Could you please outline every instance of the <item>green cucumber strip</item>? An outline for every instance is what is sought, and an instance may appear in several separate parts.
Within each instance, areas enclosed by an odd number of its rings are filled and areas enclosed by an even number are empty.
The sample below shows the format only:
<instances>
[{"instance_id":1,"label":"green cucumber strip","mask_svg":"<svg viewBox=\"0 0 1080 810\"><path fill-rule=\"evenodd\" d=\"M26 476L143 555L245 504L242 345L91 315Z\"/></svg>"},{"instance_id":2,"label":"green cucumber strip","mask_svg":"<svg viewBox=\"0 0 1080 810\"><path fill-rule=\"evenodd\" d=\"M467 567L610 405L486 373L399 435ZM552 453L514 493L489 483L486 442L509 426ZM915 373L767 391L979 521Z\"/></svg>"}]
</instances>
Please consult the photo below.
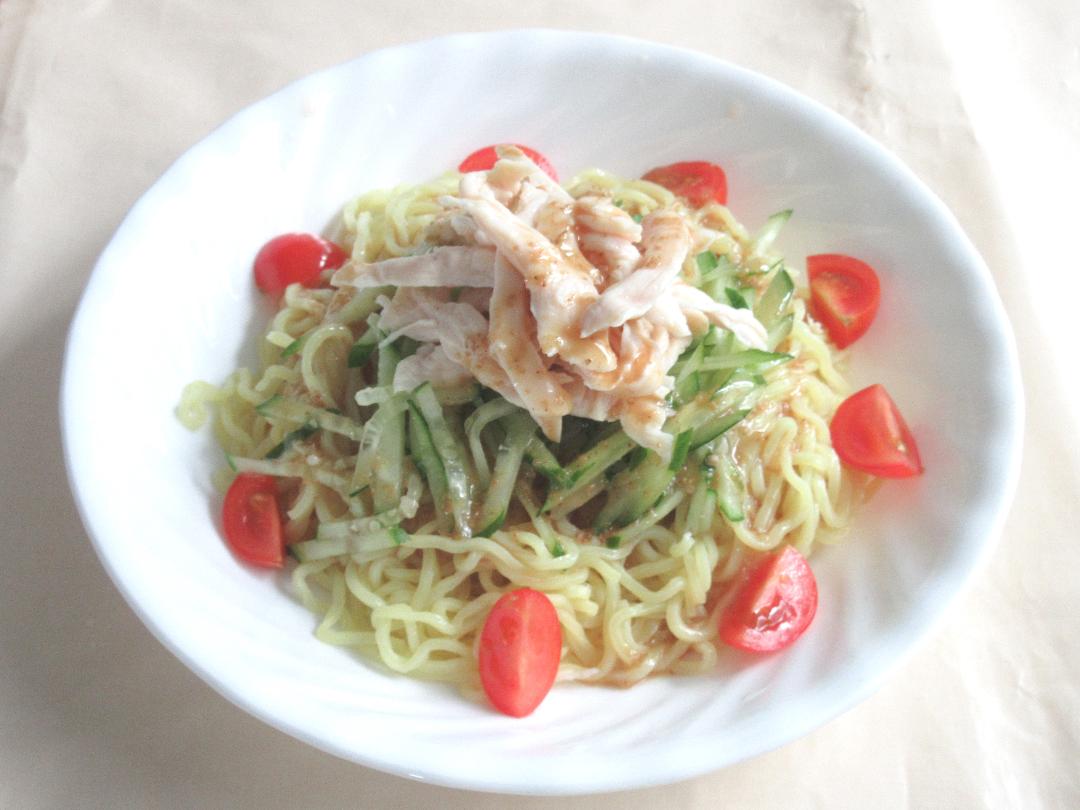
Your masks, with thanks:
<instances>
[{"instance_id":1,"label":"green cucumber strip","mask_svg":"<svg viewBox=\"0 0 1080 810\"><path fill-rule=\"evenodd\" d=\"M413 402L409 402L408 434L410 454L427 481L433 499L435 515L441 532L448 533L453 530L453 520L449 504L448 486L445 471L436 451L428 426L420 410Z\"/></svg>"},{"instance_id":2,"label":"green cucumber strip","mask_svg":"<svg viewBox=\"0 0 1080 810\"><path fill-rule=\"evenodd\" d=\"M716 269L719 264L719 260L718 256L710 251L704 251L695 255L695 260L699 271L703 274Z\"/></svg>"},{"instance_id":3,"label":"green cucumber strip","mask_svg":"<svg viewBox=\"0 0 1080 810\"><path fill-rule=\"evenodd\" d=\"M478 534L486 537L501 527L505 519L526 447L538 427L527 412L520 411L506 417L502 420L506 428L505 437L500 444L497 452L493 474L480 512L478 524L481 528Z\"/></svg>"},{"instance_id":4,"label":"green cucumber strip","mask_svg":"<svg viewBox=\"0 0 1080 810\"><path fill-rule=\"evenodd\" d=\"M683 354L672 368L670 373L674 374L677 384L682 382L700 369L700 365L705 356L705 340L696 341L693 347Z\"/></svg>"},{"instance_id":5,"label":"green cucumber strip","mask_svg":"<svg viewBox=\"0 0 1080 810\"><path fill-rule=\"evenodd\" d=\"M404 485L404 469L406 417L399 403L404 397L397 394L397 402L392 398L380 404L372 419L375 423L376 444L370 449L369 460L371 467L371 483L374 511L378 513L392 509L397 506L401 498ZM386 346L378 351L377 381L379 386L390 388L400 355L393 346Z\"/></svg>"},{"instance_id":6,"label":"green cucumber strip","mask_svg":"<svg viewBox=\"0 0 1080 810\"><path fill-rule=\"evenodd\" d=\"M358 368L366 365L377 346L379 341L379 333L377 329L369 327L367 331L358 339L350 349L347 359L347 366L350 368Z\"/></svg>"},{"instance_id":7,"label":"green cucumber strip","mask_svg":"<svg viewBox=\"0 0 1080 810\"><path fill-rule=\"evenodd\" d=\"M256 412L263 416L268 416L268 409L285 399L281 394L275 394L255 407Z\"/></svg>"},{"instance_id":8,"label":"green cucumber strip","mask_svg":"<svg viewBox=\"0 0 1080 810\"><path fill-rule=\"evenodd\" d=\"M289 447L294 443L298 441L303 441L310 437L320 429L317 424L307 423L285 435L280 443L269 450L265 456L266 459L279 459Z\"/></svg>"},{"instance_id":9,"label":"green cucumber strip","mask_svg":"<svg viewBox=\"0 0 1080 810\"><path fill-rule=\"evenodd\" d=\"M789 354L769 352L757 349L749 349L724 355L706 358L702 363L702 370L739 369L753 369L757 371L769 368L792 359L794 357Z\"/></svg>"},{"instance_id":10,"label":"green cucumber strip","mask_svg":"<svg viewBox=\"0 0 1080 810\"><path fill-rule=\"evenodd\" d=\"M725 294L731 306L737 309L749 309L750 306L743 294L737 289L730 287L725 287Z\"/></svg>"},{"instance_id":11,"label":"green cucumber strip","mask_svg":"<svg viewBox=\"0 0 1080 810\"><path fill-rule=\"evenodd\" d=\"M370 455L371 463L371 485L374 511L378 513L395 508L400 502L404 484L404 472L406 417L405 412L395 403L388 402L381 405L373 418L378 422L378 440Z\"/></svg>"},{"instance_id":12,"label":"green cucumber strip","mask_svg":"<svg viewBox=\"0 0 1080 810\"><path fill-rule=\"evenodd\" d=\"M518 410L516 406L501 397L483 404L476 408L466 419L464 423L465 432L480 486L486 488L490 481L491 472L481 437L483 431L489 424Z\"/></svg>"},{"instance_id":13,"label":"green cucumber strip","mask_svg":"<svg viewBox=\"0 0 1080 810\"><path fill-rule=\"evenodd\" d=\"M285 359L300 351L307 339L307 335L303 335L293 341L281 351L280 358Z\"/></svg>"},{"instance_id":14,"label":"green cucumber strip","mask_svg":"<svg viewBox=\"0 0 1080 810\"><path fill-rule=\"evenodd\" d=\"M394 375L397 365L400 360L401 356L400 352L392 345L388 345L379 349L377 364L377 386L392 387Z\"/></svg>"},{"instance_id":15,"label":"green cucumber strip","mask_svg":"<svg viewBox=\"0 0 1080 810\"><path fill-rule=\"evenodd\" d=\"M465 448L449 428L441 406L430 383L425 383L412 392L412 400L421 412L426 423L434 446L445 472L451 508L458 533L465 538L471 536L470 516L472 501L472 487L465 461Z\"/></svg>"},{"instance_id":16,"label":"green cucumber strip","mask_svg":"<svg viewBox=\"0 0 1080 810\"><path fill-rule=\"evenodd\" d=\"M686 402L692 399L699 394L702 389L701 380L701 374L696 371L687 376L680 382L676 386L675 391L677 402Z\"/></svg>"},{"instance_id":17,"label":"green cucumber strip","mask_svg":"<svg viewBox=\"0 0 1080 810\"><path fill-rule=\"evenodd\" d=\"M711 483L712 488L716 494L718 507L729 522L741 522L745 517L742 505L745 491L745 484L742 474L731 457L732 451L726 439L721 437L713 454L720 463L715 470Z\"/></svg>"},{"instance_id":18,"label":"green cucumber strip","mask_svg":"<svg viewBox=\"0 0 1080 810\"><path fill-rule=\"evenodd\" d=\"M537 472L547 478L552 487L565 487L571 484L569 475L559 463L555 456L539 436L533 435L525 446L525 457Z\"/></svg>"},{"instance_id":19,"label":"green cucumber strip","mask_svg":"<svg viewBox=\"0 0 1080 810\"><path fill-rule=\"evenodd\" d=\"M660 521L678 506L685 497L685 493L677 488L664 497L636 521L608 540L608 548L617 548L624 542L635 540L640 534ZM610 540L616 540L615 546L610 545Z\"/></svg>"},{"instance_id":20,"label":"green cucumber strip","mask_svg":"<svg viewBox=\"0 0 1080 810\"><path fill-rule=\"evenodd\" d=\"M284 397L276 394L256 407L257 412L266 418L282 419L305 424L314 424L322 429L345 436L355 441L360 441L364 430L363 426L346 416L328 409L317 408L298 399Z\"/></svg>"},{"instance_id":21,"label":"green cucumber strip","mask_svg":"<svg viewBox=\"0 0 1080 810\"><path fill-rule=\"evenodd\" d=\"M792 214L792 209L786 209L770 216L760 231L756 234L750 247L750 255L762 256L769 249Z\"/></svg>"},{"instance_id":22,"label":"green cucumber strip","mask_svg":"<svg viewBox=\"0 0 1080 810\"><path fill-rule=\"evenodd\" d=\"M712 325L704 340L705 349L707 358L713 358L730 354L734 351L734 336L731 332L724 330L723 332Z\"/></svg>"},{"instance_id":23,"label":"green cucumber strip","mask_svg":"<svg viewBox=\"0 0 1080 810\"><path fill-rule=\"evenodd\" d=\"M655 452L649 451L643 461L637 466L628 468L616 475L608 488L608 499L595 520L594 527L597 531L603 531L614 526L623 526L636 520L659 501L673 482L676 474L684 465L688 454L692 431L684 430L675 438L671 461L666 465Z\"/></svg>"},{"instance_id":24,"label":"green cucumber strip","mask_svg":"<svg viewBox=\"0 0 1080 810\"><path fill-rule=\"evenodd\" d=\"M753 309L754 314L760 323L768 329L776 323L787 312L794 290L794 284L788 272L781 268L776 274Z\"/></svg>"},{"instance_id":25,"label":"green cucumber strip","mask_svg":"<svg viewBox=\"0 0 1080 810\"><path fill-rule=\"evenodd\" d=\"M687 512L687 530L696 537L700 537L706 534L711 524L713 516L716 510L716 501L715 494L709 487L709 483L712 472L712 468L702 464Z\"/></svg>"},{"instance_id":26,"label":"green cucumber strip","mask_svg":"<svg viewBox=\"0 0 1080 810\"><path fill-rule=\"evenodd\" d=\"M576 490L573 494L560 500L553 506L548 514L554 518L564 517L593 499L605 491L607 481L601 479L597 479Z\"/></svg>"},{"instance_id":27,"label":"green cucumber strip","mask_svg":"<svg viewBox=\"0 0 1080 810\"><path fill-rule=\"evenodd\" d=\"M788 314L768 328L766 343L769 350L774 351L792 331L794 316L793 314Z\"/></svg>"},{"instance_id":28,"label":"green cucumber strip","mask_svg":"<svg viewBox=\"0 0 1080 810\"><path fill-rule=\"evenodd\" d=\"M607 469L637 446L623 431L619 430L603 439L590 449L581 454L568 464L564 468L570 484L566 487L550 492L541 512L547 512L601 475Z\"/></svg>"},{"instance_id":29,"label":"green cucumber strip","mask_svg":"<svg viewBox=\"0 0 1080 810\"><path fill-rule=\"evenodd\" d=\"M691 448L691 443L694 431L686 430L677 435L673 444L672 456L668 466L669 471L675 473L682 469L686 461L687 456Z\"/></svg>"},{"instance_id":30,"label":"green cucumber strip","mask_svg":"<svg viewBox=\"0 0 1080 810\"><path fill-rule=\"evenodd\" d=\"M750 409L741 409L732 412L718 414L708 419L693 430L689 443L689 450L694 450L712 441L733 427L748 415Z\"/></svg>"}]
</instances>

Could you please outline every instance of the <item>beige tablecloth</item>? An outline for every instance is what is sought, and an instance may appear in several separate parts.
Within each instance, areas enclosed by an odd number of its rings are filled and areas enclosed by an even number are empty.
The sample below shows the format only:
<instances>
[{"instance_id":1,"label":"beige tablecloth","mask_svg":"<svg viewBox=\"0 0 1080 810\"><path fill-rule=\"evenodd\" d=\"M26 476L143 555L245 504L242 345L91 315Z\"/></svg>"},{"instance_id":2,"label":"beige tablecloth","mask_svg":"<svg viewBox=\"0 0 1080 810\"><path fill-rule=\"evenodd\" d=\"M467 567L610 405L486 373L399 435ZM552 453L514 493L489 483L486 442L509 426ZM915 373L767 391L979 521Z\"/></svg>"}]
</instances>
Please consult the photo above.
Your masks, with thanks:
<instances>
[{"instance_id":1,"label":"beige tablecloth","mask_svg":"<svg viewBox=\"0 0 1080 810\"><path fill-rule=\"evenodd\" d=\"M1080 645L1075 627L1080 600L1080 389L1072 327L1080 289L1074 238L1080 171L1080 10L1074 0L960 2L849 0L731 2L532 0L469 3L257 0L0 0L0 478L3 554L0 563L0 807L596 807L1063 808L1080 806ZM699 49L773 76L842 113L899 154L954 210L990 265L1016 332L1025 376L1028 417L1022 482L1005 533L991 561L937 629L868 701L810 735L755 760L671 787L561 801L482 796L409 782L333 758L263 725L219 697L154 640L120 598L97 561L67 491L55 412L65 330L94 261L130 205L180 153L236 110L305 74L376 48L450 32L540 25L623 33ZM122 440L122 414L110 429Z\"/></svg>"}]
</instances>

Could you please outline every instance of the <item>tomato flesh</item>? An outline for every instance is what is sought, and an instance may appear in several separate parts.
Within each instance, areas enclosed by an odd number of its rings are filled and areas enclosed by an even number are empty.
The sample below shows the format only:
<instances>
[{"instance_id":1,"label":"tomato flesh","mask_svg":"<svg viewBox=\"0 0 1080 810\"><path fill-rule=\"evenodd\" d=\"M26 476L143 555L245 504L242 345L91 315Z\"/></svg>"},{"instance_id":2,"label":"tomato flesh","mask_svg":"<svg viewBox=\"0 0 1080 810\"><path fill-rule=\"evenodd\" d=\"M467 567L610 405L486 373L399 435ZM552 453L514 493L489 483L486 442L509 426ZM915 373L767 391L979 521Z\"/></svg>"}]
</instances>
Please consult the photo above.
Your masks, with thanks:
<instances>
[{"instance_id":1,"label":"tomato flesh","mask_svg":"<svg viewBox=\"0 0 1080 810\"><path fill-rule=\"evenodd\" d=\"M900 478L918 475L924 470L914 437L892 399L882 385L874 384L848 397L838 408L832 420L830 429L833 446L842 461L852 467L880 477Z\"/></svg>"},{"instance_id":2,"label":"tomato flesh","mask_svg":"<svg viewBox=\"0 0 1080 810\"><path fill-rule=\"evenodd\" d=\"M551 689L557 673L561 655L562 637L558 616L550 599L543 593L527 588L507 592L493 606L482 629L478 653L479 673L484 690L493 706L501 712L514 717L523 717L533 712Z\"/></svg>"},{"instance_id":3,"label":"tomato flesh","mask_svg":"<svg viewBox=\"0 0 1080 810\"><path fill-rule=\"evenodd\" d=\"M278 236L266 243L259 251L254 262L254 273L257 286L265 293L275 296L282 294L289 284L298 283L306 287L320 286L323 270L339 268L348 258L345 252L335 244L312 234L300 233L290 233Z\"/></svg>"},{"instance_id":4,"label":"tomato flesh","mask_svg":"<svg viewBox=\"0 0 1080 810\"><path fill-rule=\"evenodd\" d=\"M719 630L720 638L729 645L752 652L774 652L790 646L804 633L812 621L816 612L818 598L816 580L807 561L794 547L788 546L781 551L769 555L750 570L721 616Z\"/></svg>"},{"instance_id":5,"label":"tomato flesh","mask_svg":"<svg viewBox=\"0 0 1080 810\"><path fill-rule=\"evenodd\" d=\"M694 207L700 207L710 202L727 203L727 182L725 173L720 166L704 161L686 161L655 168L644 174L643 179L661 185L679 196L683 197Z\"/></svg>"},{"instance_id":6,"label":"tomato flesh","mask_svg":"<svg viewBox=\"0 0 1080 810\"><path fill-rule=\"evenodd\" d=\"M458 166L458 170L463 173L491 170L499 158L496 150L496 145L492 145L477 150L464 159ZM558 183L558 177L554 168L544 155L529 147L519 144L513 144L528 157L542 170Z\"/></svg>"},{"instance_id":7,"label":"tomato flesh","mask_svg":"<svg viewBox=\"0 0 1080 810\"><path fill-rule=\"evenodd\" d=\"M244 561L261 567L282 568L284 556L284 546L276 480L273 476L243 473L236 477L226 493L223 509L223 524L226 541L234 553Z\"/></svg>"},{"instance_id":8,"label":"tomato flesh","mask_svg":"<svg viewBox=\"0 0 1080 810\"><path fill-rule=\"evenodd\" d=\"M807 257L807 265L811 296L810 312L825 328L830 338L838 348L844 348L859 338L868 330L876 315L880 300L880 284L877 274L870 265L852 257L840 254L821 254Z\"/></svg>"}]
</instances>

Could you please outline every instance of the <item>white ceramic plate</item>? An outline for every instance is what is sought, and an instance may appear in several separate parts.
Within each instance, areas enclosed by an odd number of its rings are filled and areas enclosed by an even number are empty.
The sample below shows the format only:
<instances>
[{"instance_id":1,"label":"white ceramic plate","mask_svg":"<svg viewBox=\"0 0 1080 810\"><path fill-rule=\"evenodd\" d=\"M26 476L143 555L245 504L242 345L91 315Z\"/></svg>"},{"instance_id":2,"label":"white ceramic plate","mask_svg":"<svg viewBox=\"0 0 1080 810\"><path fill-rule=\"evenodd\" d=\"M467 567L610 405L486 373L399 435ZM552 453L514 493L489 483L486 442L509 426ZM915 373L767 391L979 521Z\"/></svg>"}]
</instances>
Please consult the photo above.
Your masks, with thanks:
<instances>
[{"instance_id":1,"label":"white ceramic plate","mask_svg":"<svg viewBox=\"0 0 1080 810\"><path fill-rule=\"evenodd\" d=\"M985 266L949 211L898 160L840 117L771 80L698 54L623 38L542 31L455 36L381 51L304 79L240 113L178 160L133 208L96 266L70 334L61 408L70 477L87 528L118 588L157 637L206 681L250 713L320 748L375 768L451 786L524 793L573 793L612 790L675 781L755 755L804 734L865 697L950 603L997 533L1014 488L1021 436L1021 387L1010 329ZM731 208L752 228L781 207L796 209L778 244L796 266L811 252L848 252L871 262L882 276L883 302L876 324L853 350L854 383L884 382L917 434L927 470L921 479L886 483L846 544L814 556L821 596L819 618L800 642L785 654L762 658L726 653L720 670L706 677L654 679L628 690L559 686L532 717L516 721L463 699L452 689L387 675L312 637L314 618L288 595L286 579L238 565L220 539L210 473L222 460L208 435L186 432L172 415L182 387L194 378L219 381L248 358L268 313L250 278L251 256L266 239L283 231L323 229L347 199L365 189L427 179L453 166L476 147L501 140L527 143L543 150L565 177L592 165L630 175L679 159L713 159L728 170Z\"/></svg>"}]
</instances>

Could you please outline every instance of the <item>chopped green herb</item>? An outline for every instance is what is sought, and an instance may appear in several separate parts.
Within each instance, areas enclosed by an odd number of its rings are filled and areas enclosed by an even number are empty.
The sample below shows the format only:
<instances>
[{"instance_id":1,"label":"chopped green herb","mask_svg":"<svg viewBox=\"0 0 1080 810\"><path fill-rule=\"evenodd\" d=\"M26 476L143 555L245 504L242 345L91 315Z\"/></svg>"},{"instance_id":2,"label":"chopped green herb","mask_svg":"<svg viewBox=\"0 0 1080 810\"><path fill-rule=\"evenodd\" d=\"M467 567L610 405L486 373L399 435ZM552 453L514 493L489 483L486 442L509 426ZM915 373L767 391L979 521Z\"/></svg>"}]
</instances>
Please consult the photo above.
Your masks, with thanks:
<instances>
[{"instance_id":1,"label":"chopped green herb","mask_svg":"<svg viewBox=\"0 0 1080 810\"><path fill-rule=\"evenodd\" d=\"M637 214L633 214L631 218L632 218L635 223L640 223L643 219L643 215L639 213L635 213Z\"/></svg>"},{"instance_id":2,"label":"chopped green herb","mask_svg":"<svg viewBox=\"0 0 1080 810\"><path fill-rule=\"evenodd\" d=\"M227 463L230 468L234 472L238 472L238 469L235 463L234 459L232 455L226 451L224 454Z\"/></svg>"},{"instance_id":3,"label":"chopped green herb","mask_svg":"<svg viewBox=\"0 0 1080 810\"><path fill-rule=\"evenodd\" d=\"M607 548L612 549L617 549L620 547L622 538L618 535L614 535L607 538L606 543Z\"/></svg>"},{"instance_id":4,"label":"chopped green herb","mask_svg":"<svg viewBox=\"0 0 1080 810\"><path fill-rule=\"evenodd\" d=\"M351 498L359 495L370 487L367 485L359 488L349 493L347 496Z\"/></svg>"},{"instance_id":5,"label":"chopped green herb","mask_svg":"<svg viewBox=\"0 0 1080 810\"><path fill-rule=\"evenodd\" d=\"M730 287L725 288L725 293L731 306L737 309L750 309L749 305L744 296L737 290Z\"/></svg>"},{"instance_id":6,"label":"chopped green herb","mask_svg":"<svg viewBox=\"0 0 1080 810\"><path fill-rule=\"evenodd\" d=\"M704 273L716 269L719 265L719 259L715 254L710 251L704 251L694 256L699 270Z\"/></svg>"},{"instance_id":7,"label":"chopped green herb","mask_svg":"<svg viewBox=\"0 0 1080 810\"><path fill-rule=\"evenodd\" d=\"M565 549L559 541L556 541L551 549L551 553L554 558L558 558L564 556L566 553Z\"/></svg>"},{"instance_id":8,"label":"chopped green herb","mask_svg":"<svg viewBox=\"0 0 1080 810\"><path fill-rule=\"evenodd\" d=\"M621 199L616 199L618 200L614 200L614 205L620 208L622 208L625 202Z\"/></svg>"},{"instance_id":9,"label":"chopped green herb","mask_svg":"<svg viewBox=\"0 0 1080 810\"><path fill-rule=\"evenodd\" d=\"M267 415L266 411L274 405L282 400L283 396L279 394L275 394L255 407L256 412L263 416Z\"/></svg>"},{"instance_id":10,"label":"chopped green herb","mask_svg":"<svg viewBox=\"0 0 1080 810\"><path fill-rule=\"evenodd\" d=\"M390 536L396 546L399 546L408 541L409 537L408 533L403 530L400 526L394 526L388 530Z\"/></svg>"}]
</instances>

